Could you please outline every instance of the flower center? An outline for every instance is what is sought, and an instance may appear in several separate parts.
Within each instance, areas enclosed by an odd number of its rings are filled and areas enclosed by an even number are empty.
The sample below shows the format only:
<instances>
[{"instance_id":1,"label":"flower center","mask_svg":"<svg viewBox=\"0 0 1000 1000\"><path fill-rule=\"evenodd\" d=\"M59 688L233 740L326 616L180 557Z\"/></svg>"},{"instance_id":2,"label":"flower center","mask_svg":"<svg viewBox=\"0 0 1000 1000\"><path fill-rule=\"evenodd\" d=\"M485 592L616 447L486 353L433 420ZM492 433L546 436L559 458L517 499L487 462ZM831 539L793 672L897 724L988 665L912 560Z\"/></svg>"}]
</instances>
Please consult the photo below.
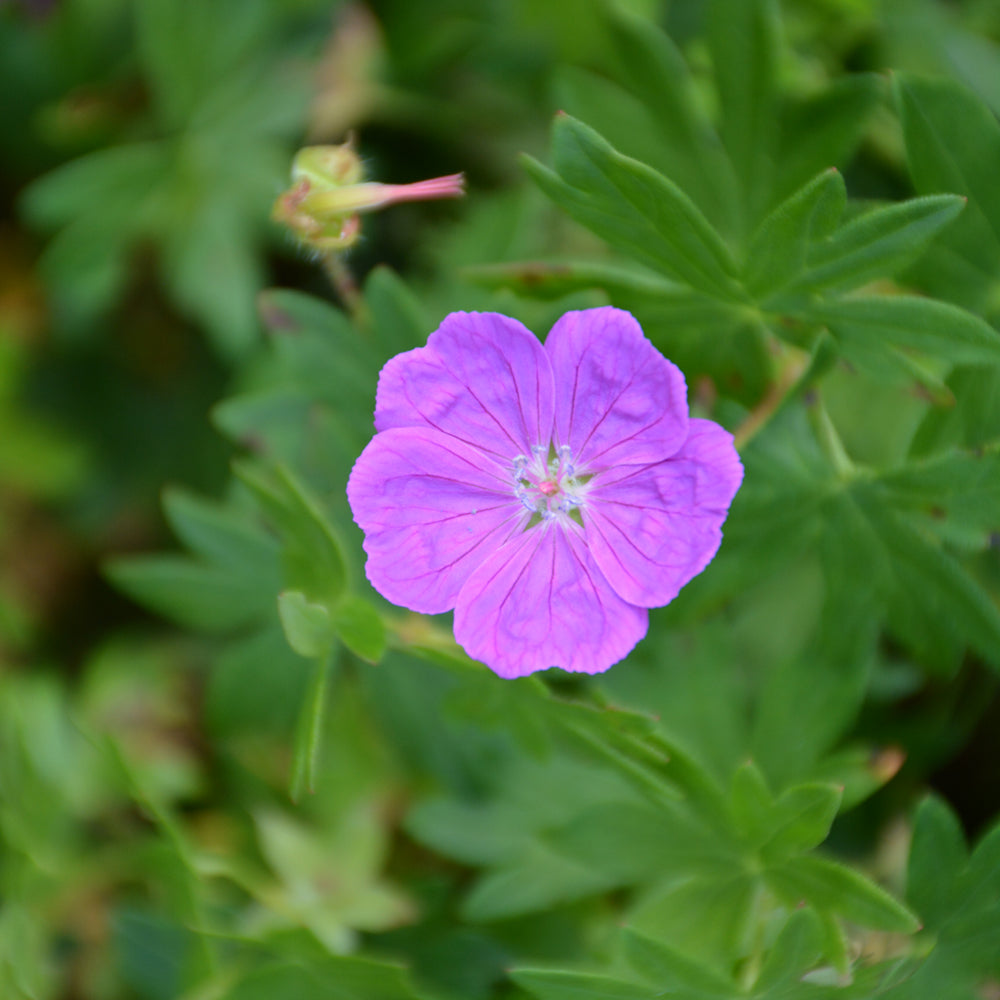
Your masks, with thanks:
<instances>
[{"instance_id":1,"label":"flower center","mask_svg":"<svg viewBox=\"0 0 1000 1000\"><path fill-rule=\"evenodd\" d=\"M572 518L582 524L580 509L586 493L586 484L591 476L576 469L570 448L566 445L545 447L534 445L531 456L519 455L514 459L512 469L514 495L532 515L525 527L532 527L544 520Z\"/></svg>"}]
</instances>

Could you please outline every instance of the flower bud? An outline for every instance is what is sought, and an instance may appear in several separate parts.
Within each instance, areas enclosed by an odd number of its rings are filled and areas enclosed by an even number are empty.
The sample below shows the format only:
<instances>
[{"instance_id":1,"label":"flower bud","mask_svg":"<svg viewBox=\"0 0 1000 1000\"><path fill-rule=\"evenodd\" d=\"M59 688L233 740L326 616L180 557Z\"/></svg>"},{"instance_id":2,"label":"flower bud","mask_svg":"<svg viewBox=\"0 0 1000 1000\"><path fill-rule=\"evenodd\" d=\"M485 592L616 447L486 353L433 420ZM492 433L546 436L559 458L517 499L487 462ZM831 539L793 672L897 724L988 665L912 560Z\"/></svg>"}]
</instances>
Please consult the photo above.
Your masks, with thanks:
<instances>
[{"instance_id":1,"label":"flower bud","mask_svg":"<svg viewBox=\"0 0 1000 1000\"><path fill-rule=\"evenodd\" d=\"M360 232L359 213L376 210L398 202L458 197L464 194L464 179L461 173L403 185L394 185L363 181L362 162L349 141L341 146L312 146L300 150L292 162L292 186L278 197L272 211L272 219L289 227L302 242L321 251L346 249L356 241Z\"/></svg>"}]
</instances>

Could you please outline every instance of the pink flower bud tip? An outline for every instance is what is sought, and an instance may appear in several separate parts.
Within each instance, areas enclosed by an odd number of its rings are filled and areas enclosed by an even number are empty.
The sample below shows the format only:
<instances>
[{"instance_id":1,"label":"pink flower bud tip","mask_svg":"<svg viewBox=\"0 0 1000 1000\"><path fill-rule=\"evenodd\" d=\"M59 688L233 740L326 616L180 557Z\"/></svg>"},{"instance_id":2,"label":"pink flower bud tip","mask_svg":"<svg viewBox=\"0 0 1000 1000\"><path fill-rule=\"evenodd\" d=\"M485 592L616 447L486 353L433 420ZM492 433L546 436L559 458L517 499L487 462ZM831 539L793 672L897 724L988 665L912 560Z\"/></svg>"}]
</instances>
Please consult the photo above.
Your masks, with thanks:
<instances>
[{"instance_id":1,"label":"pink flower bud tip","mask_svg":"<svg viewBox=\"0 0 1000 1000\"><path fill-rule=\"evenodd\" d=\"M384 184L372 185L381 189L382 200L378 207L399 202L461 197L465 192L463 174L459 173L402 185L390 185Z\"/></svg>"}]
</instances>

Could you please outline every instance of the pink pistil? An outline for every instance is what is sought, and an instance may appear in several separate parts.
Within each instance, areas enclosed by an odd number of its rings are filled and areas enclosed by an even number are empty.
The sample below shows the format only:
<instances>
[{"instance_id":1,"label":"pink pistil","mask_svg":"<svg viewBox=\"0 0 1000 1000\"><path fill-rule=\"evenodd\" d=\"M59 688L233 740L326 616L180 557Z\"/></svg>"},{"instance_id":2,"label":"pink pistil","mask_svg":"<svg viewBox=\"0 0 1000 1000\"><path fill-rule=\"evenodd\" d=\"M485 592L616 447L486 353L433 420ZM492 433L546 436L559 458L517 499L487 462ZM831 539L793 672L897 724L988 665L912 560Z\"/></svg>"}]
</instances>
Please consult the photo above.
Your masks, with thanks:
<instances>
[{"instance_id":1,"label":"pink pistil","mask_svg":"<svg viewBox=\"0 0 1000 1000\"><path fill-rule=\"evenodd\" d=\"M464 175L460 173L402 185L379 185L384 203L393 203L403 201L426 200L463 196L464 192Z\"/></svg>"}]
</instances>

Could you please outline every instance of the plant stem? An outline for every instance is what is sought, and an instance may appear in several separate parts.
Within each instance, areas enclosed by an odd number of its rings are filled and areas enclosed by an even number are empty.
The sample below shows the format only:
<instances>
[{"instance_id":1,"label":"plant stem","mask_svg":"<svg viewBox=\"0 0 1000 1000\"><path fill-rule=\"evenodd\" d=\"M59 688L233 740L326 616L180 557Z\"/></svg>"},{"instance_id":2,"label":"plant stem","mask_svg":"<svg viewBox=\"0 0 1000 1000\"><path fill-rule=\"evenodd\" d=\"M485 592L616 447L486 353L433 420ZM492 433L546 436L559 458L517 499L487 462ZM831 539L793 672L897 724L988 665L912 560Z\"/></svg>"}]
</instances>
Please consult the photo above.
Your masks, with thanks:
<instances>
[{"instance_id":1,"label":"plant stem","mask_svg":"<svg viewBox=\"0 0 1000 1000\"><path fill-rule=\"evenodd\" d=\"M322 260L323 266L340 301L359 327L366 330L370 318L367 306L352 273L338 252L332 251L324 254Z\"/></svg>"},{"instance_id":2,"label":"plant stem","mask_svg":"<svg viewBox=\"0 0 1000 1000\"><path fill-rule=\"evenodd\" d=\"M845 449L838 433L817 391L807 403L807 414L821 448L841 479L853 478L855 468Z\"/></svg>"},{"instance_id":3,"label":"plant stem","mask_svg":"<svg viewBox=\"0 0 1000 1000\"><path fill-rule=\"evenodd\" d=\"M316 658L309 688L302 706L296 729L295 750L289 794L292 801L297 803L306 789L312 794L315 790L317 766L330 672L333 661L333 649Z\"/></svg>"},{"instance_id":4,"label":"plant stem","mask_svg":"<svg viewBox=\"0 0 1000 1000\"><path fill-rule=\"evenodd\" d=\"M803 374L809 367L809 356L799 356L789 361L780 372L778 378L771 384L763 398L734 432L734 443L737 450L742 450L757 433L766 426L789 394L798 384Z\"/></svg>"}]
</instances>

